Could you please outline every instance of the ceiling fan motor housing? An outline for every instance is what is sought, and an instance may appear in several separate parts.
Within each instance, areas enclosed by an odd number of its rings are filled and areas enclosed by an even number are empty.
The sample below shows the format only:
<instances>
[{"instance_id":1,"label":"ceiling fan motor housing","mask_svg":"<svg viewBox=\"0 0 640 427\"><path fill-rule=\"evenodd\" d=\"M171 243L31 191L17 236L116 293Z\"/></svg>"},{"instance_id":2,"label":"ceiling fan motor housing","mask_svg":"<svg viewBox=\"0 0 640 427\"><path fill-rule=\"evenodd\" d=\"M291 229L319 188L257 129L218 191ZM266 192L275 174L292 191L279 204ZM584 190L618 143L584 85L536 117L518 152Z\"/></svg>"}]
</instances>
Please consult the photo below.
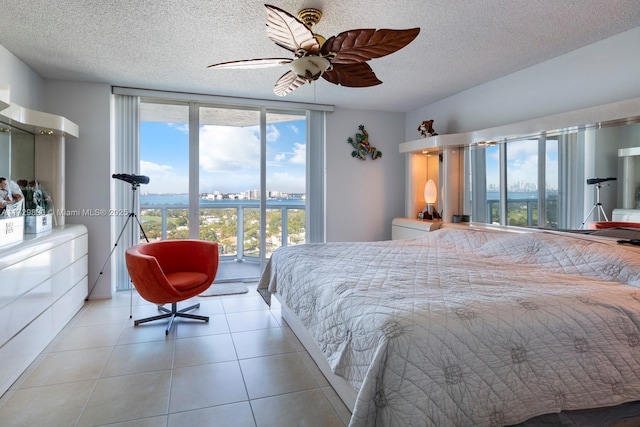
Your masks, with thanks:
<instances>
[{"instance_id":1,"label":"ceiling fan motor housing","mask_svg":"<svg viewBox=\"0 0 640 427\"><path fill-rule=\"evenodd\" d=\"M290 64L291 69L301 78L306 80L308 83L318 79L325 71L331 67L331 63L328 59L321 56L304 56L294 60Z\"/></svg>"}]
</instances>

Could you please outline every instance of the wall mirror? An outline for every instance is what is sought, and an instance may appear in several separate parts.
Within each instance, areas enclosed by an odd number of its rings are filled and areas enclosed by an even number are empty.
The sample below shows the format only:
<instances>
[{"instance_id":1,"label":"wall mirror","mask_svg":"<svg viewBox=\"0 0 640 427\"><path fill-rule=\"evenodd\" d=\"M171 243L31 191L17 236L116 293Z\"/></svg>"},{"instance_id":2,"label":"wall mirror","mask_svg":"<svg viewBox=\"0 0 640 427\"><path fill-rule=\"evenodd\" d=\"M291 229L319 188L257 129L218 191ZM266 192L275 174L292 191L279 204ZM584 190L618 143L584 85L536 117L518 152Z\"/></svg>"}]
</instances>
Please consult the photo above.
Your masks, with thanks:
<instances>
[{"instance_id":1,"label":"wall mirror","mask_svg":"<svg viewBox=\"0 0 640 427\"><path fill-rule=\"evenodd\" d=\"M581 229L593 221L612 219L613 209L638 209L637 195L640 190L640 164L634 168L635 161L640 161L635 149L640 150L640 116L573 129L539 134L511 140L491 141L474 144L466 150L465 165L465 209L471 211L472 221L503 225L561 229ZM626 153L631 153L629 158L625 158Z\"/></svg>"},{"instance_id":2,"label":"wall mirror","mask_svg":"<svg viewBox=\"0 0 640 427\"><path fill-rule=\"evenodd\" d=\"M32 180L35 176L35 168L34 164L35 154L35 135L10 125L0 122L0 176L17 182L19 180Z\"/></svg>"}]
</instances>

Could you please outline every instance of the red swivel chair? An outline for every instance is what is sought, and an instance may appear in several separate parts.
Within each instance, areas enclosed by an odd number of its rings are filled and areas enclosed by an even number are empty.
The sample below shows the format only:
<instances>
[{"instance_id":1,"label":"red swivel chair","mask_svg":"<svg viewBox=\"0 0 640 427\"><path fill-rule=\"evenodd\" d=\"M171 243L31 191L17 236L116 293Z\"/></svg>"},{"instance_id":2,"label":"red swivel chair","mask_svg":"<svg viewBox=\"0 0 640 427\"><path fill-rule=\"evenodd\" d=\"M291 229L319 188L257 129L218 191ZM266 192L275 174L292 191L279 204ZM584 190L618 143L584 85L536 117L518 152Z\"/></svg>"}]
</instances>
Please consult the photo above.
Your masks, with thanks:
<instances>
[{"instance_id":1,"label":"red swivel chair","mask_svg":"<svg viewBox=\"0 0 640 427\"><path fill-rule=\"evenodd\" d=\"M142 298L158 305L158 310L165 313L156 316L135 320L134 325L161 319L169 318L169 322L164 334L168 335L176 317L180 317L201 320L208 322L209 317L185 313L200 307L199 303L177 311L177 303L195 296L201 293L210 287L214 280L217 272L219 260L218 243L199 240L164 240L140 244L127 249L125 254L127 268L131 279L136 289ZM171 311L162 305L172 303Z\"/></svg>"}]
</instances>

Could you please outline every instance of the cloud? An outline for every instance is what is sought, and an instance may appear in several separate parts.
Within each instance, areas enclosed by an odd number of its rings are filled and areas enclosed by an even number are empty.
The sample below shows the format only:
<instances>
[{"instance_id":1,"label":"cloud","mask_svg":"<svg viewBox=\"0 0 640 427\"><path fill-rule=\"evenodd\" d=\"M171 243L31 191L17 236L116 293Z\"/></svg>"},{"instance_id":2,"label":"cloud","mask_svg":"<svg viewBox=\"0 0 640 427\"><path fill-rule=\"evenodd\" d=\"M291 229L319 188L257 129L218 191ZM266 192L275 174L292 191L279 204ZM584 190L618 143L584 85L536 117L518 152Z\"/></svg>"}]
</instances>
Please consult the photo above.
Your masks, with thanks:
<instances>
[{"instance_id":1,"label":"cloud","mask_svg":"<svg viewBox=\"0 0 640 427\"><path fill-rule=\"evenodd\" d=\"M299 134L300 131L298 127L294 125L290 125L289 127L294 133Z\"/></svg>"},{"instance_id":2,"label":"cloud","mask_svg":"<svg viewBox=\"0 0 640 427\"><path fill-rule=\"evenodd\" d=\"M507 143L507 183L509 187L518 182L534 184L537 188L538 180L538 140L521 140ZM558 149L557 144L548 143L546 150L545 161L546 175L545 179L547 188L557 189L558 185L558 168L557 153ZM488 184L499 185L499 150L497 148L487 149L487 168L486 172Z\"/></svg>"},{"instance_id":3,"label":"cloud","mask_svg":"<svg viewBox=\"0 0 640 427\"><path fill-rule=\"evenodd\" d=\"M200 165L204 172L221 172L225 171L234 172L243 169L252 169L259 168L260 152L260 143L259 130L255 127L202 126L200 130Z\"/></svg>"},{"instance_id":4,"label":"cloud","mask_svg":"<svg viewBox=\"0 0 640 427\"><path fill-rule=\"evenodd\" d=\"M189 125L185 123L186 124L179 124L171 123L167 123L168 126L177 130L188 135L189 133Z\"/></svg>"},{"instance_id":5,"label":"cloud","mask_svg":"<svg viewBox=\"0 0 640 427\"><path fill-rule=\"evenodd\" d=\"M293 148L293 155L290 159L289 162L293 164L297 164L304 165L306 164L306 144L298 143L294 143Z\"/></svg>"},{"instance_id":6,"label":"cloud","mask_svg":"<svg viewBox=\"0 0 640 427\"><path fill-rule=\"evenodd\" d=\"M148 176L150 179L149 184L142 186L140 191L147 193L188 193L188 176L178 175L171 165L162 165L148 161L140 160L140 174Z\"/></svg>"},{"instance_id":7,"label":"cloud","mask_svg":"<svg viewBox=\"0 0 640 427\"><path fill-rule=\"evenodd\" d=\"M266 128L266 138L267 142L273 142L277 141L280 137L280 131L273 125L268 125Z\"/></svg>"},{"instance_id":8,"label":"cloud","mask_svg":"<svg viewBox=\"0 0 640 427\"><path fill-rule=\"evenodd\" d=\"M200 143L199 152L200 179L199 191L203 193L216 191L229 192L237 192L258 189L260 180L260 135L259 126L240 127L204 125L199 130ZM305 165L306 149L305 144L296 143L292 146L284 141L277 126L269 125L266 133L271 160L267 163L268 184L271 189L286 192L305 192L305 170L298 165ZM149 161L141 161L141 173L150 177L150 182L143 191L150 193L188 193L188 173L172 164L172 160L162 160L156 163ZM182 125L169 125L174 129L182 131L188 130ZM281 173L271 173L276 170Z\"/></svg>"},{"instance_id":9,"label":"cloud","mask_svg":"<svg viewBox=\"0 0 640 427\"><path fill-rule=\"evenodd\" d=\"M525 183L532 184L537 188L538 180L538 145L537 140L523 140L511 142L507 145L507 184L510 189L515 183Z\"/></svg>"}]
</instances>

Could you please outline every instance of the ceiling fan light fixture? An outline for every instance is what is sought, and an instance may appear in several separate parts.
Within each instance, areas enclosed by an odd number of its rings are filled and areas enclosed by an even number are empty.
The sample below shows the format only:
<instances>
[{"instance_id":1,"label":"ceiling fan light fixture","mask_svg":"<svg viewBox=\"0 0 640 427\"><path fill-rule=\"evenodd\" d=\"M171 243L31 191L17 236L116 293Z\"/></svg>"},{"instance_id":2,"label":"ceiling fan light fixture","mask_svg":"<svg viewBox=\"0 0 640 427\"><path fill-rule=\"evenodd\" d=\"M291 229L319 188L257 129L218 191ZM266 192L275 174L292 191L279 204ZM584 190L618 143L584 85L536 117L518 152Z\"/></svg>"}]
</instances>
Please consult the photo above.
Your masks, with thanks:
<instances>
[{"instance_id":1,"label":"ceiling fan light fixture","mask_svg":"<svg viewBox=\"0 0 640 427\"><path fill-rule=\"evenodd\" d=\"M310 83L311 82L318 79L325 71L331 67L331 64L329 60L320 56L304 56L293 61L289 64L291 68L296 75Z\"/></svg>"}]
</instances>

